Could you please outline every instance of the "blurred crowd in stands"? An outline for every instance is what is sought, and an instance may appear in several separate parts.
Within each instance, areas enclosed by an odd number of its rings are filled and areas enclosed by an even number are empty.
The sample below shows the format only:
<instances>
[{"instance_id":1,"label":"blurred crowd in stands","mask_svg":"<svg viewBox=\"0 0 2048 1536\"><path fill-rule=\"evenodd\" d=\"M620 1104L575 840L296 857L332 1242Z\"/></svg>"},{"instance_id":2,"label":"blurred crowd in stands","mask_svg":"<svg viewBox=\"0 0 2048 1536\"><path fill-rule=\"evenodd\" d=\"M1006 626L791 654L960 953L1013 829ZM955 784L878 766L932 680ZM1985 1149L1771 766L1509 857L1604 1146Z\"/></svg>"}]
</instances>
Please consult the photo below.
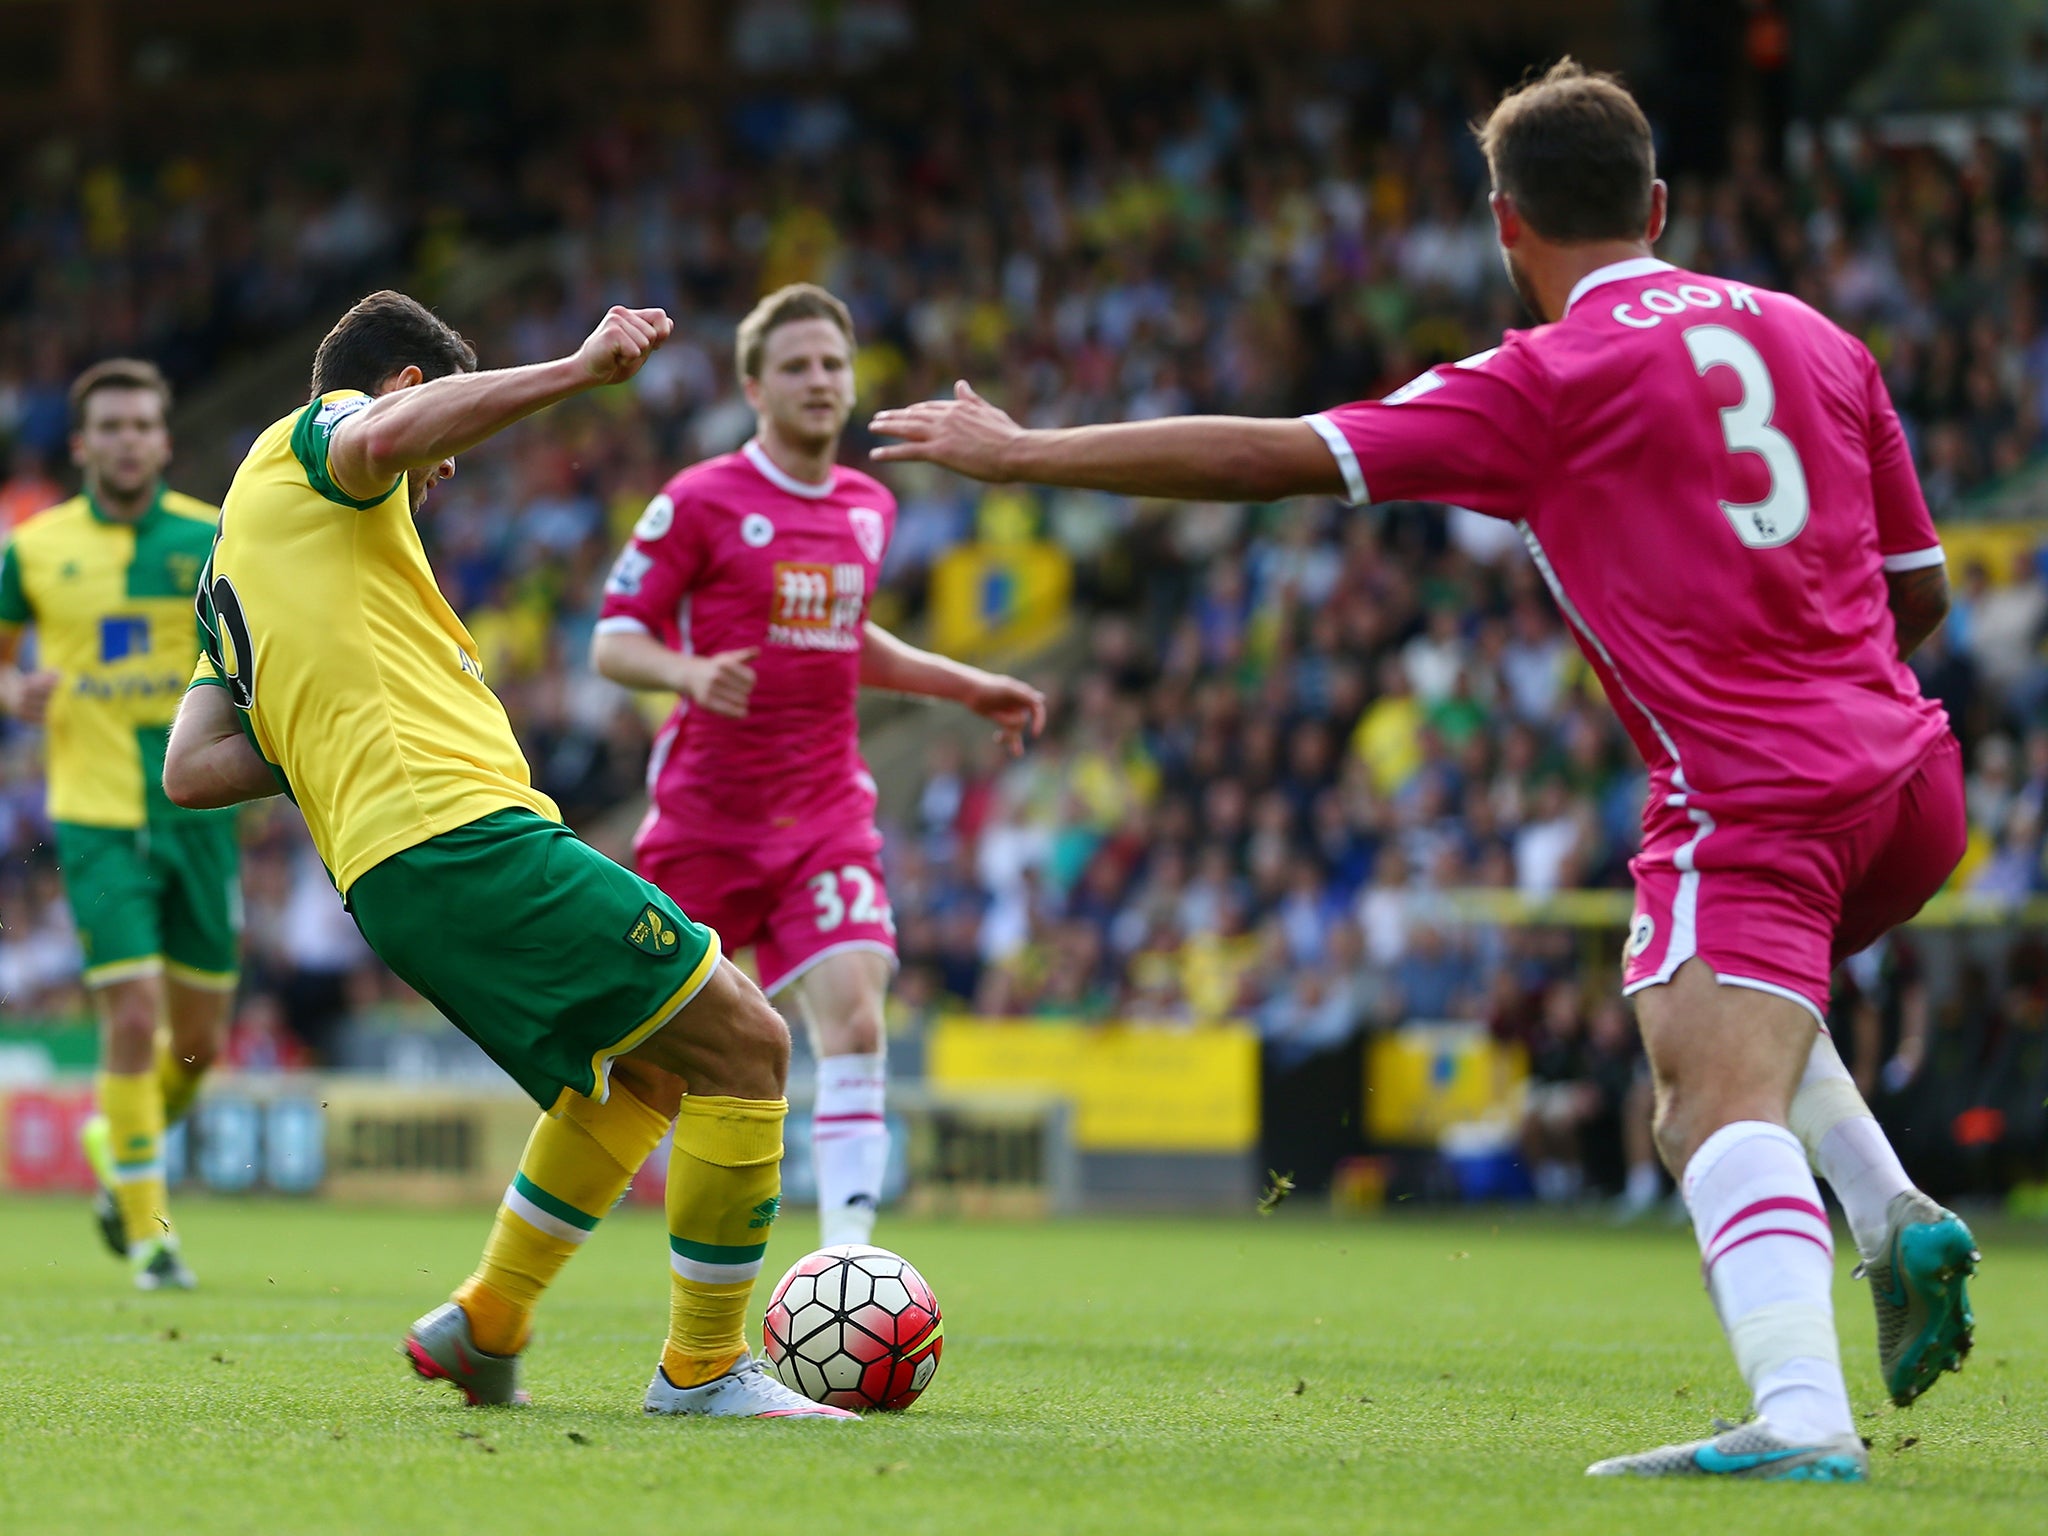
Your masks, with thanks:
<instances>
[{"instance_id":1,"label":"blurred crowd in stands","mask_svg":"<svg viewBox=\"0 0 2048 1536\"><path fill-rule=\"evenodd\" d=\"M157 356L189 392L286 327L328 314L373 280L432 285L466 250L528 238L532 260L463 322L489 366L559 354L613 301L666 305L679 333L630 387L550 413L465 459L422 523L443 584L475 633L544 788L614 845L638 787L650 716L585 666L602 573L644 501L675 467L741 443L752 426L731 374L731 328L762 290L807 277L844 295L859 323L862 412L971 379L1028 423L1061 424L1207 410L1281 414L1377 395L1526 321L1499 273L1469 121L1504 73L1443 58L1396 71L1360 58L1242 56L1152 80L1016 65L962 77L897 68L825 93L736 92L719 106L481 125L452 107L425 125L434 153L403 152L375 124L309 158L280 143L164 137L117 162L58 139L0 171L0 436L12 458L0 505L11 523L63 489L63 385L80 364L113 351ZM903 506L877 618L916 631L931 561L961 541L1055 541L1076 564L1076 629L1046 670L1055 724L1021 762L942 737L911 809L886 829L908 1013L957 1005L1007 1015L1256 1020L1279 1064L1301 1064L1368 1028L1413 1018L1479 1019L1528 1047L1540 1080L1588 1087L1549 1099L1621 1125L1637 1047L1613 992L1612 936L1462 921L1443 893L1483 886L1530 896L1626 885L1643 775L1509 528L1442 507L1150 507L1090 494L971 487L914 465L891 477ZM1799 294L1864 336L1882 363L1938 514L1950 517L2028 468L2048 428L2048 141L2036 116L2019 141L1889 147L1873 132L1784 167L1758 133L1737 127L1722 168L1675 167L1667 259ZM2015 899L2048 888L2048 559L2023 540L2005 568L1956 569L1956 613L1918 663L1966 738L1974 835L1961 885ZM288 817L261 812L248 867L252 992L313 1052L348 1008L385 987ZM1914 1033L1910 961L1875 958L1845 1006L1877 1019L1859 1074L1897 1092L1937 1060L1967 1100L2048 1006L2048 967L2029 951L1984 960L1975 988L1950 986ZM74 1001L76 955L48 860L32 736L11 726L0 744L0 1009L40 1014Z\"/></svg>"}]
</instances>

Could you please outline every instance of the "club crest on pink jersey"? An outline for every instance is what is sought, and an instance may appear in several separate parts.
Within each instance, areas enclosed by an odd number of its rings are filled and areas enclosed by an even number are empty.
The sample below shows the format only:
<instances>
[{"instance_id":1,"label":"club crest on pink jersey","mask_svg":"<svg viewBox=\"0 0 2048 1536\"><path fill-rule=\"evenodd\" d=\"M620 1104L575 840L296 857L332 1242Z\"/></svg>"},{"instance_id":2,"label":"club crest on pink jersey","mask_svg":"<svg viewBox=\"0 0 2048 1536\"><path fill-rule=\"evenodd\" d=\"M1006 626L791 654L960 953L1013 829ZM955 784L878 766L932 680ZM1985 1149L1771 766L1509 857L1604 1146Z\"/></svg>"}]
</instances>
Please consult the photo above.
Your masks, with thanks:
<instances>
[{"instance_id":1,"label":"club crest on pink jersey","mask_svg":"<svg viewBox=\"0 0 2048 1536\"><path fill-rule=\"evenodd\" d=\"M885 542L885 526L883 516L879 511L864 507L853 507L848 510L849 521L857 543L863 554L870 562L879 563L883 554Z\"/></svg>"}]
</instances>

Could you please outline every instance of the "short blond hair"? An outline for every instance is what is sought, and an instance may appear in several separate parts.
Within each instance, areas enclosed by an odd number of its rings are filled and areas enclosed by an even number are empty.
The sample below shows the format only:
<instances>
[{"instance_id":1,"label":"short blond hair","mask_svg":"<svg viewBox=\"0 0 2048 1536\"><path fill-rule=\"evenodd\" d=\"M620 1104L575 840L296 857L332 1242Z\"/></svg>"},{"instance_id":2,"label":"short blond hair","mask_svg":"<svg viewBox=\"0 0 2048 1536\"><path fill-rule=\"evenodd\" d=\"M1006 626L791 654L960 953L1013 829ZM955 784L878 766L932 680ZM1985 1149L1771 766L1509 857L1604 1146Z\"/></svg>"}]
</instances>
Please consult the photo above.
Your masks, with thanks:
<instances>
[{"instance_id":1,"label":"short blond hair","mask_svg":"<svg viewBox=\"0 0 2048 1536\"><path fill-rule=\"evenodd\" d=\"M794 283L766 295L740 323L736 335L735 353L738 375L743 380L759 378L768 336L785 324L814 319L831 320L844 335L850 349L856 344L852 317L845 303L823 287L810 283Z\"/></svg>"}]
</instances>

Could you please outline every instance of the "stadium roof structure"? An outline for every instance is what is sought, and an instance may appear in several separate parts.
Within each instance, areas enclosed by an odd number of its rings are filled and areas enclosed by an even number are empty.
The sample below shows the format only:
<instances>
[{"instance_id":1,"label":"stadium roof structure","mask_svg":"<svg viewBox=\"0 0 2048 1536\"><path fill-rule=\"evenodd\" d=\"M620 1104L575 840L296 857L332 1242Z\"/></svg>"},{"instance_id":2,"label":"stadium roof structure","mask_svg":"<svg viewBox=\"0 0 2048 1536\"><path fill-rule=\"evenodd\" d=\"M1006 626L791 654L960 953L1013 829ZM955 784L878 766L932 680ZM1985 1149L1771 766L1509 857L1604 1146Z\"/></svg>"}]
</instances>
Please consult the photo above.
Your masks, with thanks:
<instances>
[{"instance_id":1,"label":"stadium roof structure","mask_svg":"<svg viewBox=\"0 0 2048 1536\"><path fill-rule=\"evenodd\" d=\"M812 81L870 68L911 48L955 60L989 46L1049 56L1084 51L1143 67L1165 67L1248 36L1278 33L1309 39L1333 55L1361 43L1398 51L1435 40L1550 53L1569 50L1600 64L1622 64L1642 29L1638 8L1619 0L1136 0L838 0L389 0L357 0L342 8L283 7L261 0L0 0L0 125L145 118L174 99L181 107L298 105L309 99L373 99L421 87L428 71L445 84L477 71L512 80L563 77L577 64L604 61L620 84L679 78L724 85L753 75Z\"/></svg>"},{"instance_id":2,"label":"stadium roof structure","mask_svg":"<svg viewBox=\"0 0 2048 1536\"><path fill-rule=\"evenodd\" d=\"M2020 111L2048 109L2048 0L1794 0L1794 105L1798 115L1812 121L1926 118L2009 109Z\"/></svg>"}]
</instances>

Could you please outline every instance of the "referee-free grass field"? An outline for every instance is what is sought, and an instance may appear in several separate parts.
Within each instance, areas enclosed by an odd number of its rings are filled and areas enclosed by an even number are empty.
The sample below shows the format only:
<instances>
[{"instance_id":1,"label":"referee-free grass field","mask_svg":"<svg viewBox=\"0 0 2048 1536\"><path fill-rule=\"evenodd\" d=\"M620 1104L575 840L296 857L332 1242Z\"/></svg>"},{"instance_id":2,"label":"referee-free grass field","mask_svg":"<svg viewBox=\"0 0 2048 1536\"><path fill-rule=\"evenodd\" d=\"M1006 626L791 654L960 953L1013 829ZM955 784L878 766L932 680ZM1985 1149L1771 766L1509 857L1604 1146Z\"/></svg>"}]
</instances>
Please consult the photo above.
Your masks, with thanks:
<instances>
[{"instance_id":1,"label":"referee-free grass field","mask_svg":"<svg viewBox=\"0 0 2048 1536\"><path fill-rule=\"evenodd\" d=\"M1984 1228L1977 1355L1909 1413L1885 1406L1875 1377L1868 1301L1841 1261L1837 1301L1853 1396L1875 1458L1872 1487L1591 1483L1581 1471L1595 1457L1707 1432L1710 1414L1740 1415L1746 1402L1702 1293L1689 1231L1497 1216L1396 1215L1346 1224L1286 1210L1272 1220L1086 1220L1032 1226L884 1222L880 1237L922 1266L946 1310L947 1353L930 1393L908 1413L846 1425L645 1420L638 1405L666 1323L666 1256L658 1215L623 1211L603 1226L548 1299L529 1367L530 1409L477 1411L409 1376L394 1348L405 1327L470 1269L489 1216L184 1200L179 1217L203 1291L142 1298L94 1241L82 1201L0 1200L0 1532L935 1532L1657 1532L2040 1532L2048 1518L2048 1238L2038 1229ZM770 1252L770 1279L810 1245L810 1213L791 1212Z\"/></svg>"}]
</instances>

